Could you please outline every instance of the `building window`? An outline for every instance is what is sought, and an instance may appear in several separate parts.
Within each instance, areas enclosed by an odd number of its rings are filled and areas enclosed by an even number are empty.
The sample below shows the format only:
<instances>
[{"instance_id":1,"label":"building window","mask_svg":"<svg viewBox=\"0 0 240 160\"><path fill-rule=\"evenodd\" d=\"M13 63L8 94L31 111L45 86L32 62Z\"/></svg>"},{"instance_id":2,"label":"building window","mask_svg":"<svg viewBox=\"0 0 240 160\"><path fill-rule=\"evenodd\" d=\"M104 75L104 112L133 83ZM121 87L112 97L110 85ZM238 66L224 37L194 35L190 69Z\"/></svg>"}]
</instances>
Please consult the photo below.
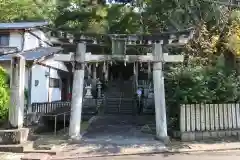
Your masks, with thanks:
<instances>
[{"instance_id":1,"label":"building window","mask_svg":"<svg viewBox=\"0 0 240 160\"><path fill-rule=\"evenodd\" d=\"M0 46L9 46L9 41L10 37L9 33L0 33Z\"/></svg>"},{"instance_id":2,"label":"building window","mask_svg":"<svg viewBox=\"0 0 240 160\"><path fill-rule=\"evenodd\" d=\"M52 88L60 88L60 79L53 78L49 78L49 87Z\"/></svg>"}]
</instances>

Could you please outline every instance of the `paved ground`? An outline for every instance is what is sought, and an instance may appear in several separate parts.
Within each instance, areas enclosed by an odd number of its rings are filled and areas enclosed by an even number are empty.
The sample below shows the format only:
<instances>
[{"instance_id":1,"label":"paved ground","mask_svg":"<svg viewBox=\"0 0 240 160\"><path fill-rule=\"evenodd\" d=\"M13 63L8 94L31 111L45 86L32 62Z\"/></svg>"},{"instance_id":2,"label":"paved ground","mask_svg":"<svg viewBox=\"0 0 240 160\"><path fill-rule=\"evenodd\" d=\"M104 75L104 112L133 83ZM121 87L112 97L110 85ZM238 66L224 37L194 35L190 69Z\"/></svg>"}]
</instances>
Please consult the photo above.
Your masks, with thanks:
<instances>
[{"instance_id":1,"label":"paved ground","mask_svg":"<svg viewBox=\"0 0 240 160\"><path fill-rule=\"evenodd\" d=\"M144 152L156 152L161 151L166 149L165 145L162 142L155 140L153 135L147 134L141 132L141 126L137 125L135 117L129 116L104 116L99 118L92 122L86 134L82 137L81 141L77 144L72 144L65 147L63 152L61 152L59 156L65 158L78 157L76 156L87 157L91 155L96 156L100 155L119 154L125 154L135 152L133 153Z\"/></svg>"},{"instance_id":2,"label":"paved ground","mask_svg":"<svg viewBox=\"0 0 240 160\"><path fill-rule=\"evenodd\" d=\"M67 160L83 160L81 159L88 160L224 160L228 159L235 160L239 160L240 158L240 151L233 151L229 152L214 152L208 153L210 152L205 153L191 154L164 154L148 155L144 155L128 156L124 156L106 157L102 157L86 158L82 158L64 159Z\"/></svg>"},{"instance_id":3,"label":"paved ground","mask_svg":"<svg viewBox=\"0 0 240 160\"><path fill-rule=\"evenodd\" d=\"M91 123L87 133L83 136L83 141L93 142L104 143L120 145L134 145L151 144L155 143L162 146L164 145L160 142L155 140L153 135L149 134L142 133L141 130L142 125L137 123L135 117L131 116L121 116L117 115L119 116L104 116L100 117Z\"/></svg>"},{"instance_id":4,"label":"paved ground","mask_svg":"<svg viewBox=\"0 0 240 160\"><path fill-rule=\"evenodd\" d=\"M223 151L221 152L209 152L195 153L183 154L179 153L175 154L168 153L170 154L148 154L142 155L122 156L112 156L98 157L80 158L76 156L67 158L65 157L60 157L52 159L51 160L98 160L194 160L227 160L225 159L238 160L240 157L240 151ZM20 160L22 154L4 153L0 153L0 159L3 160ZM33 157L35 156L33 153Z\"/></svg>"}]
</instances>

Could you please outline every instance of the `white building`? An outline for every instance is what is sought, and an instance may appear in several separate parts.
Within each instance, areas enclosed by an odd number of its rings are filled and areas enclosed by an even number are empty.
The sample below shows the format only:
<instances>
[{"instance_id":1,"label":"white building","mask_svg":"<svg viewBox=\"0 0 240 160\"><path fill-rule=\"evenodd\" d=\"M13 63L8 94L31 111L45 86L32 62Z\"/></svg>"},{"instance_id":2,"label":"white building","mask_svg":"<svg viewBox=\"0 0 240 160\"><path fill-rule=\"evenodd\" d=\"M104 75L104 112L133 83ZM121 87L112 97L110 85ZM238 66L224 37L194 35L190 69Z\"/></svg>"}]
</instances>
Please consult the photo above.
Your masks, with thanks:
<instances>
[{"instance_id":1,"label":"white building","mask_svg":"<svg viewBox=\"0 0 240 160\"><path fill-rule=\"evenodd\" d=\"M53 60L53 55L62 51L62 49L58 47L52 47L52 45L47 37L41 29L48 24L45 22L20 22L18 23L0 23L0 65L7 70L8 73L10 73L10 65L11 59L13 54L20 53L25 57L27 62L25 78L25 88L29 91L28 96L28 103L41 102L51 102L55 101L66 100L67 96L70 91L69 89L71 76L68 73L68 67L62 62L58 62Z\"/></svg>"}]
</instances>

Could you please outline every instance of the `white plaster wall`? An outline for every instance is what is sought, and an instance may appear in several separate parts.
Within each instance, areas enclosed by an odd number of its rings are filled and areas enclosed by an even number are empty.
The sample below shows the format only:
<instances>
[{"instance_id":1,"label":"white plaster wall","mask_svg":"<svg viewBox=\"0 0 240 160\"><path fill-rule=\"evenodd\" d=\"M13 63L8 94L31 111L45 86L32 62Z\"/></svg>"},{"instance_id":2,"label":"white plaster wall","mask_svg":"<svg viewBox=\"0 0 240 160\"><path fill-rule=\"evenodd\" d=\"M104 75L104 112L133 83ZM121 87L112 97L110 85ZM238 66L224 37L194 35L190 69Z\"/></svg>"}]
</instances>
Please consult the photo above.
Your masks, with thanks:
<instances>
[{"instance_id":1,"label":"white plaster wall","mask_svg":"<svg viewBox=\"0 0 240 160\"><path fill-rule=\"evenodd\" d=\"M60 84L60 88L50 88L49 85L49 78L53 78L60 79L58 72L56 69L54 69L40 65L34 65L32 68L32 86L31 99L31 103L38 102L48 102L57 101L61 100L61 82ZM36 87L35 82L37 79L39 82L39 83ZM46 73L49 73L49 76L46 76Z\"/></svg>"},{"instance_id":2,"label":"white plaster wall","mask_svg":"<svg viewBox=\"0 0 240 160\"><path fill-rule=\"evenodd\" d=\"M58 70L64 71L68 72L68 70L64 63L63 62L55 61L52 56L52 58L48 58L48 59L41 62L42 63L47 65L48 66L54 67L50 69L50 78L52 78L61 79L61 78L58 73ZM61 95L62 97L61 92L61 80L60 82L60 88L49 88L49 101L57 101L61 100ZM57 69L54 69L55 68Z\"/></svg>"},{"instance_id":3,"label":"white plaster wall","mask_svg":"<svg viewBox=\"0 0 240 160\"><path fill-rule=\"evenodd\" d=\"M24 33L22 32L10 32L9 42L9 46L12 47L16 47L20 50L22 50L22 46L23 40L21 33Z\"/></svg>"},{"instance_id":4,"label":"white plaster wall","mask_svg":"<svg viewBox=\"0 0 240 160\"><path fill-rule=\"evenodd\" d=\"M28 32L18 31L19 32L13 31L15 32L10 32L9 46L12 47L17 47L21 52L23 43L24 42L24 44L23 50L30 50L41 46L44 47L50 46L44 42L43 41L49 41L48 39L42 31L37 29L36 29L29 31L33 33L43 40L42 42L41 40L40 40L36 37ZM24 34L24 41L23 40L22 34Z\"/></svg>"},{"instance_id":5,"label":"white plaster wall","mask_svg":"<svg viewBox=\"0 0 240 160\"><path fill-rule=\"evenodd\" d=\"M24 45L24 50L29 50L39 47L40 42L39 41L38 39L31 34L27 32L25 32L24 35L25 40ZM33 30L32 32L34 32Z\"/></svg>"},{"instance_id":6,"label":"white plaster wall","mask_svg":"<svg viewBox=\"0 0 240 160\"><path fill-rule=\"evenodd\" d=\"M36 102L48 102L48 90L49 78L45 76L45 72L47 72L50 70L46 67L38 65L34 65L32 68L32 78L31 85L31 103ZM38 80L38 85L36 85L36 83Z\"/></svg>"},{"instance_id":7,"label":"white plaster wall","mask_svg":"<svg viewBox=\"0 0 240 160\"><path fill-rule=\"evenodd\" d=\"M60 88L49 88L49 101L57 101L61 100L61 87L62 89L61 84L61 80L60 82ZM50 69L50 78L53 78L60 79L59 74L58 76L58 71L54 69Z\"/></svg>"}]
</instances>

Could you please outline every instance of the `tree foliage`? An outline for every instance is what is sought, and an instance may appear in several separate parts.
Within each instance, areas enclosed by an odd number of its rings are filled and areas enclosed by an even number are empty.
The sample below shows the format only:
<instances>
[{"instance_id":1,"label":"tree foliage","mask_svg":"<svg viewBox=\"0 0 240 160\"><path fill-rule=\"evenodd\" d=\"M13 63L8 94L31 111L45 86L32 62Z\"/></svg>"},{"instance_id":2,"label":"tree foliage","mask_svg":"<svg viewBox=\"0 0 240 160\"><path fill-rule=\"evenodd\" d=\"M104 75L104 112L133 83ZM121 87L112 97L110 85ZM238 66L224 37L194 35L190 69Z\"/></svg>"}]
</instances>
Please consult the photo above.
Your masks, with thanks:
<instances>
[{"instance_id":1,"label":"tree foliage","mask_svg":"<svg viewBox=\"0 0 240 160\"><path fill-rule=\"evenodd\" d=\"M43 19L48 20L52 17L51 14L54 10L54 6L52 5L52 1L39 1L36 4L37 0L0 0L0 4L1 8L0 13L0 21L3 22L25 21L30 21L45 20Z\"/></svg>"},{"instance_id":2,"label":"tree foliage","mask_svg":"<svg viewBox=\"0 0 240 160\"><path fill-rule=\"evenodd\" d=\"M231 103L240 101L240 83L234 70L229 70L224 67L223 56L218 57L218 63L213 66L209 65L205 66L199 65L191 66L193 65L184 66L172 67L170 71L166 73L166 80L167 96L170 104L207 103Z\"/></svg>"}]
</instances>

